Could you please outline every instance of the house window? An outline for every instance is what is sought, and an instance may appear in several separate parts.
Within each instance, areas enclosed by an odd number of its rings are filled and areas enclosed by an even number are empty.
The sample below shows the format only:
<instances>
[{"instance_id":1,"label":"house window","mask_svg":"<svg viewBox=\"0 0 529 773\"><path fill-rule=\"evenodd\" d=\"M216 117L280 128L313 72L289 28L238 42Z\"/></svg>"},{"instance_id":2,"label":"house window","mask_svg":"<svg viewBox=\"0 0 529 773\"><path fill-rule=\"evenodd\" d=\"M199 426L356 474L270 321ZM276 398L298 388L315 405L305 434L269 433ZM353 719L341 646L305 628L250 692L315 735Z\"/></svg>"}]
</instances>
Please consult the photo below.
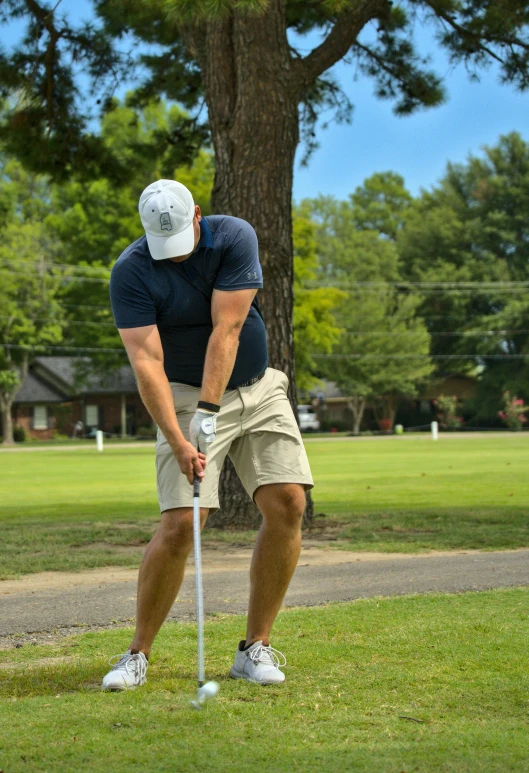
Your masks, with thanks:
<instances>
[{"instance_id":1,"label":"house window","mask_svg":"<svg viewBox=\"0 0 529 773\"><path fill-rule=\"evenodd\" d=\"M33 422L33 428L37 430L42 430L48 428L48 411L47 406L43 405L34 405Z\"/></svg>"},{"instance_id":2,"label":"house window","mask_svg":"<svg viewBox=\"0 0 529 773\"><path fill-rule=\"evenodd\" d=\"M97 427L99 423L99 416L98 405L86 405L86 423L87 427Z\"/></svg>"}]
</instances>

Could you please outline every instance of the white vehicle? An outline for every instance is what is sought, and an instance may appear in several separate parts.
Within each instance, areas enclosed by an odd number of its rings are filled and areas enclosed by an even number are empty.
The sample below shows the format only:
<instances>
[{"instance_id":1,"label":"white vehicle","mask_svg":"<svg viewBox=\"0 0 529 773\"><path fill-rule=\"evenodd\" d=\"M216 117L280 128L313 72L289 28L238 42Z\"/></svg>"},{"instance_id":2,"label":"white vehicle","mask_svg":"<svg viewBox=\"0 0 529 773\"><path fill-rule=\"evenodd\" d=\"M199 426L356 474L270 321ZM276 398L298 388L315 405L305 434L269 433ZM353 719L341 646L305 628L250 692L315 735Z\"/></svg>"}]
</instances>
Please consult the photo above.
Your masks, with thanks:
<instances>
[{"instance_id":1,"label":"white vehicle","mask_svg":"<svg viewBox=\"0 0 529 773\"><path fill-rule=\"evenodd\" d=\"M298 405L297 408L300 428L301 432L316 432L320 430L320 422L316 414L310 405Z\"/></svg>"}]
</instances>

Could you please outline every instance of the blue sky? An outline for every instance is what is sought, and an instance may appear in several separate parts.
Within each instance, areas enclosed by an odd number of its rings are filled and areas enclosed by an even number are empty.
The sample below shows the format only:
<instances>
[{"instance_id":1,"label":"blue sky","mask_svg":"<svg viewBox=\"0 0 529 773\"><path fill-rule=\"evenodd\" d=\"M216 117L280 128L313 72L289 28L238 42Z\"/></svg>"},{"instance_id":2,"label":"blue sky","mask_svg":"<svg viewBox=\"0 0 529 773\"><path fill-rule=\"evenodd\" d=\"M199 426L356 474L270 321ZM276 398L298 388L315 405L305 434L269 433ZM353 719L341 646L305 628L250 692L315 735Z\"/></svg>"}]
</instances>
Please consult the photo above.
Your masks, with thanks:
<instances>
[{"instance_id":1,"label":"blue sky","mask_svg":"<svg viewBox=\"0 0 529 773\"><path fill-rule=\"evenodd\" d=\"M402 175L409 190L415 194L422 188L429 188L441 177L448 161L462 162L471 154L478 154L483 145L493 145L500 135L517 129L529 141L529 94L520 94L511 86L498 84L498 69L494 66L482 73L480 82L471 81L463 67L451 68L447 59L434 41L431 31L418 27L416 41L422 53L431 53L436 72L444 76L449 99L443 106L404 118L397 118L392 112L392 103L376 99L373 94L373 82L363 76L355 82L353 68L341 62L332 70L355 107L352 125L331 124L326 130L318 129L319 148L313 155L307 168L300 167L298 158L294 174L294 197L296 201L321 194L344 198L367 177L378 171L393 170ZM90 18L91 3L87 0L63 0L59 9L77 20ZM306 49L318 44L318 37L313 35L303 40L302 47ZM10 32L15 37L21 28L13 25Z\"/></svg>"},{"instance_id":2,"label":"blue sky","mask_svg":"<svg viewBox=\"0 0 529 773\"><path fill-rule=\"evenodd\" d=\"M443 175L447 161L462 162L471 154L478 154L483 145L495 144L500 135L517 130L529 141L529 93L521 94L511 86L499 84L497 67L493 66L482 73L480 82L471 81L464 67L452 68L430 31L418 28L416 39L421 52L432 52L435 71L444 77L448 98L442 106L402 118L392 114L392 102L377 100L373 94L373 81L363 77L354 83L352 67L339 63L333 71L355 107L352 125L333 125L317 133L321 144L306 170L295 166L294 198L312 197L322 193L344 198L367 177L377 171L394 170L403 176L409 190L415 194L422 188L429 188Z\"/></svg>"}]
</instances>

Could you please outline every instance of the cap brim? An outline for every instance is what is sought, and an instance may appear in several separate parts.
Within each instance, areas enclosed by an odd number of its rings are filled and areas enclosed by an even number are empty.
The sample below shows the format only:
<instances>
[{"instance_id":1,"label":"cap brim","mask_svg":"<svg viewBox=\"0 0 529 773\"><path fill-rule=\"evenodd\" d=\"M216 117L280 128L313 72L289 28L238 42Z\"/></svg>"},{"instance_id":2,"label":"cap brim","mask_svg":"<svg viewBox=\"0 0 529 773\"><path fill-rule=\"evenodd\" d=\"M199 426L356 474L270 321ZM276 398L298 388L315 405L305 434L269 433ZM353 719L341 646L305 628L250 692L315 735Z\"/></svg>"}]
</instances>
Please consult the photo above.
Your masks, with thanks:
<instances>
[{"instance_id":1,"label":"cap brim","mask_svg":"<svg viewBox=\"0 0 529 773\"><path fill-rule=\"evenodd\" d=\"M194 249L195 244L194 239L193 221L185 230L177 234L170 236L156 236L146 233L147 242L151 256L155 260L163 260L182 256L191 253Z\"/></svg>"}]
</instances>

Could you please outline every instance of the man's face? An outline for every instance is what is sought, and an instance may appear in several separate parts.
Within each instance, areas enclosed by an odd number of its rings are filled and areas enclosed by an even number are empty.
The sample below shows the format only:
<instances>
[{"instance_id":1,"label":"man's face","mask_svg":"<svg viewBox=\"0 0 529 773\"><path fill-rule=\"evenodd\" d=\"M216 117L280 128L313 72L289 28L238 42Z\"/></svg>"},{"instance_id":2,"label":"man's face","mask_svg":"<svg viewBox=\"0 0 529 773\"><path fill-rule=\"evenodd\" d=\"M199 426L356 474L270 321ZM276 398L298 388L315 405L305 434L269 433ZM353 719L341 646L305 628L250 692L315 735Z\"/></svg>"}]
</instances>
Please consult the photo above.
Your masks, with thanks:
<instances>
[{"instance_id":1,"label":"man's face","mask_svg":"<svg viewBox=\"0 0 529 773\"><path fill-rule=\"evenodd\" d=\"M196 204L194 212L193 226L194 236L194 247L192 251L186 254L181 256L177 256L170 259L174 262L181 262L185 260L191 256L196 249L200 240L200 222L202 218L200 207Z\"/></svg>"}]
</instances>

